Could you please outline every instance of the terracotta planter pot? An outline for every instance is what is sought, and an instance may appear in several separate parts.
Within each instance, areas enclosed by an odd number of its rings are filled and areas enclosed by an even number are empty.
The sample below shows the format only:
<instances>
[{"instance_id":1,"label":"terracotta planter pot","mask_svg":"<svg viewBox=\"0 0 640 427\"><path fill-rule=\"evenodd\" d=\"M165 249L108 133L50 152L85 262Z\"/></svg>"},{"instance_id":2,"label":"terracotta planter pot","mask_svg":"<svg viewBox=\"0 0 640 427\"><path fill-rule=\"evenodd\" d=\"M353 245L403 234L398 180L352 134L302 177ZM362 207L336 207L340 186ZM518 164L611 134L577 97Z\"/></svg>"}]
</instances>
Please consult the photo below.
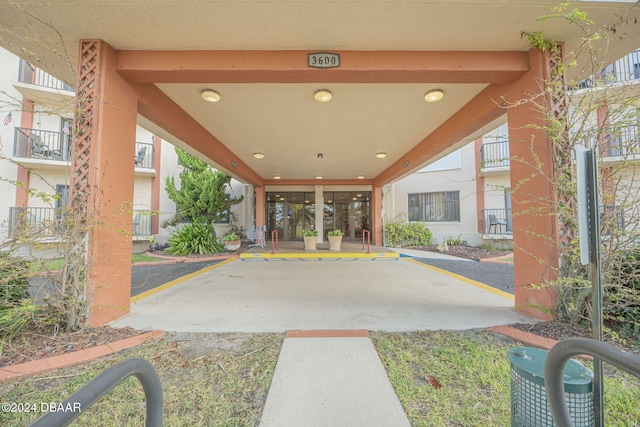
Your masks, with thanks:
<instances>
[{"instance_id":1,"label":"terracotta planter pot","mask_svg":"<svg viewBox=\"0 0 640 427\"><path fill-rule=\"evenodd\" d=\"M225 246L223 247L229 251L235 251L239 249L241 245L241 240L236 240L234 241L225 241Z\"/></svg>"},{"instance_id":2,"label":"terracotta planter pot","mask_svg":"<svg viewBox=\"0 0 640 427\"><path fill-rule=\"evenodd\" d=\"M328 238L329 246L329 250L334 251L338 251L341 249L341 245L342 237L344 236L327 236Z\"/></svg>"},{"instance_id":3,"label":"terracotta planter pot","mask_svg":"<svg viewBox=\"0 0 640 427\"><path fill-rule=\"evenodd\" d=\"M316 250L317 246L317 236L305 236L304 239L305 246L305 250Z\"/></svg>"}]
</instances>

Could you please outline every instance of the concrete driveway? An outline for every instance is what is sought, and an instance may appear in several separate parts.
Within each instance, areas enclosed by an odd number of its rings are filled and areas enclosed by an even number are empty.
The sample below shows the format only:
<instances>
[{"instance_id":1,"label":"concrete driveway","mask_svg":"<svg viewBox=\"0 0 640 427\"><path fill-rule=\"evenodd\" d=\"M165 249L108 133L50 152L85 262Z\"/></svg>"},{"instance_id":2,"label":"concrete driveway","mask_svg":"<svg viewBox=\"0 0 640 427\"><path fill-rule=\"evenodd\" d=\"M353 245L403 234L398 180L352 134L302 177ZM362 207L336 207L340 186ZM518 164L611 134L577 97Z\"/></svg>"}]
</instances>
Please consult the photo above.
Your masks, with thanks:
<instances>
[{"instance_id":1,"label":"concrete driveway","mask_svg":"<svg viewBox=\"0 0 640 427\"><path fill-rule=\"evenodd\" d=\"M111 323L115 327L130 326L137 329L159 329L169 331L200 332L282 332L295 329L359 329L389 331L407 331L433 329L467 329L519 322L533 322L531 318L514 310L513 296L478 283L406 258L395 260L269 260L234 261L213 266L184 280L179 279L170 287L151 293L133 303L129 314Z\"/></svg>"}]
</instances>

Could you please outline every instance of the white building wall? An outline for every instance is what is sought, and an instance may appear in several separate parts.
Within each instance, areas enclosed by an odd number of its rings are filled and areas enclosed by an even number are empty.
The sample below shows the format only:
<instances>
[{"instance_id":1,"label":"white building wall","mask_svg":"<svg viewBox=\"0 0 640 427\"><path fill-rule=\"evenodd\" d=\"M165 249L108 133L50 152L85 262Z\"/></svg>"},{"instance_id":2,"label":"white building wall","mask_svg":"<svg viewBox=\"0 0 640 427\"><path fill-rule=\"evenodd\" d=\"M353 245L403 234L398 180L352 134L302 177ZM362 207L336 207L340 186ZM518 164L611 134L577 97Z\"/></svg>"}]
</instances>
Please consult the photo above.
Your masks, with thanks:
<instances>
[{"instance_id":1,"label":"white building wall","mask_svg":"<svg viewBox=\"0 0 640 427\"><path fill-rule=\"evenodd\" d=\"M3 93L0 93L0 241L7 236L7 223L9 215L9 207L15 205L16 186L9 181L16 181L18 169L16 165L7 160L13 154L14 134L14 127L19 127L21 118L19 111L19 103L22 95L13 87L12 83L17 81L19 58L4 49L0 49L0 89ZM6 126L2 123L11 111L12 121Z\"/></svg>"},{"instance_id":2,"label":"white building wall","mask_svg":"<svg viewBox=\"0 0 640 427\"><path fill-rule=\"evenodd\" d=\"M478 232L477 213L475 156L474 143L470 143L458 150L419 172L413 174L391 185L392 190L383 197L384 220L398 218L407 219L408 207L408 194L453 191L459 191L460 213L460 221L450 222L426 222L433 235L435 242L440 243L449 237L461 239L471 245L477 245L482 244L481 236Z\"/></svg>"}]
</instances>

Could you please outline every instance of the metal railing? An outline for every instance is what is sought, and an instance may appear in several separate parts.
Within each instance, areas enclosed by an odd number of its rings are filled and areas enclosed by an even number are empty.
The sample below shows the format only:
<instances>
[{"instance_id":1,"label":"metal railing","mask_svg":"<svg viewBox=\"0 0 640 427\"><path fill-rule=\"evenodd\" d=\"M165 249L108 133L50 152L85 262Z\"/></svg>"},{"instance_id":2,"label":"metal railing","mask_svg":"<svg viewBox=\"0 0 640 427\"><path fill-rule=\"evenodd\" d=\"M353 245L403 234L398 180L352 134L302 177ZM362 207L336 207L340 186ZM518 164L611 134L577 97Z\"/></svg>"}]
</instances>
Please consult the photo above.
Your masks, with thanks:
<instances>
[{"instance_id":1,"label":"metal railing","mask_svg":"<svg viewBox=\"0 0 640 427\"><path fill-rule=\"evenodd\" d=\"M148 210L133 210L133 215L132 232L134 236L148 236L152 235L152 221L154 213Z\"/></svg>"},{"instance_id":2,"label":"metal railing","mask_svg":"<svg viewBox=\"0 0 640 427\"><path fill-rule=\"evenodd\" d=\"M64 133L37 129L16 127L14 131L14 140L13 157L34 158L67 162L69 161L70 147L71 140L70 135Z\"/></svg>"},{"instance_id":3,"label":"metal railing","mask_svg":"<svg viewBox=\"0 0 640 427\"><path fill-rule=\"evenodd\" d=\"M559 342L551 348L546 357L544 368L544 381L551 414L558 427L570 427L574 425L565 399L564 384L564 370L566 362L573 356L585 354L590 355L624 370L640 379L640 356L624 351L609 344L585 338L571 338Z\"/></svg>"},{"instance_id":4,"label":"metal railing","mask_svg":"<svg viewBox=\"0 0 640 427\"><path fill-rule=\"evenodd\" d=\"M44 207L9 207L8 236L11 238L26 234L31 234L34 238L57 237L61 237L65 230L64 213L64 208ZM148 236L152 235L152 220L153 212L146 210L134 210L133 215L132 232L133 236Z\"/></svg>"},{"instance_id":5,"label":"metal railing","mask_svg":"<svg viewBox=\"0 0 640 427\"><path fill-rule=\"evenodd\" d=\"M38 68L33 66L21 58L19 66L19 71L18 82L29 84L48 88L73 92L76 90L64 82L54 77Z\"/></svg>"},{"instance_id":6,"label":"metal railing","mask_svg":"<svg viewBox=\"0 0 640 427\"><path fill-rule=\"evenodd\" d=\"M481 169L486 169L502 167L507 167L510 165L509 150L509 145L508 140L504 140L504 141L488 142L483 143L481 149Z\"/></svg>"},{"instance_id":7,"label":"metal railing","mask_svg":"<svg viewBox=\"0 0 640 427\"><path fill-rule=\"evenodd\" d=\"M33 233L33 237L38 238L59 236L63 230L64 225L62 209L47 207L9 207L8 234L10 238Z\"/></svg>"},{"instance_id":8,"label":"metal railing","mask_svg":"<svg viewBox=\"0 0 640 427\"><path fill-rule=\"evenodd\" d=\"M627 125L629 126L612 127L602 130L606 132L606 143L605 154L609 157L622 157L636 154L640 154L640 134L639 127L635 125Z\"/></svg>"},{"instance_id":9,"label":"metal railing","mask_svg":"<svg viewBox=\"0 0 640 427\"><path fill-rule=\"evenodd\" d=\"M136 142L136 151L134 163L135 163L135 167L154 169L154 146L150 143Z\"/></svg>"},{"instance_id":10,"label":"metal railing","mask_svg":"<svg viewBox=\"0 0 640 427\"><path fill-rule=\"evenodd\" d=\"M161 380L155 368L146 359L132 358L121 362L107 369L70 396L60 404L65 408L79 408L79 410L50 412L37 419L31 426L36 427L65 426L69 424L83 413L94 403L128 377L135 376L142 385L145 396L146 416L145 425L149 427L162 426L163 420L163 393Z\"/></svg>"},{"instance_id":11,"label":"metal railing","mask_svg":"<svg viewBox=\"0 0 640 427\"><path fill-rule=\"evenodd\" d=\"M501 235L513 233L512 220L512 213L511 209L501 208L503 209L483 209L481 212L483 226L482 230L483 234L499 234Z\"/></svg>"},{"instance_id":12,"label":"metal railing","mask_svg":"<svg viewBox=\"0 0 640 427\"><path fill-rule=\"evenodd\" d=\"M362 248L364 251L365 245L365 241L367 245L367 254L371 253L370 252L370 243L371 239L370 235L370 231L365 229L362 234Z\"/></svg>"},{"instance_id":13,"label":"metal railing","mask_svg":"<svg viewBox=\"0 0 640 427\"><path fill-rule=\"evenodd\" d=\"M609 65L602 71L582 81L578 85L578 89L582 89L607 85L640 79L640 49L633 52Z\"/></svg>"}]
</instances>

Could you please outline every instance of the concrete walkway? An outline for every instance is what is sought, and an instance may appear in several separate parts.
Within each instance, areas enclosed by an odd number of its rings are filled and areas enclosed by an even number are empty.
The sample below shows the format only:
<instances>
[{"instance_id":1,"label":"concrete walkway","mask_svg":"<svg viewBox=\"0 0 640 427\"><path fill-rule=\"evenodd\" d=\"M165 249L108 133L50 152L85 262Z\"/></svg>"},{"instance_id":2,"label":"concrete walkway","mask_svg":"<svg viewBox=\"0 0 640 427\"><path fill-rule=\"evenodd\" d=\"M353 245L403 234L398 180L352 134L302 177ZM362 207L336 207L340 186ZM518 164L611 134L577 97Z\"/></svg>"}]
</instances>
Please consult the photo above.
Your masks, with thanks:
<instances>
[{"instance_id":1,"label":"concrete walkway","mask_svg":"<svg viewBox=\"0 0 640 427\"><path fill-rule=\"evenodd\" d=\"M210 267L203 273L133 303L130 314L112 322L112 326L119 327L130 326L137 329L191 332L282 332L294 329L357 329L391 331L410 331L430 329L467 329L519 322L529 322L530 318L514 310L513 297L508 294L412 260L403 258L395 260L357 261L333 260L293 261L231 261Z\"/></svg>"},{"instance_id":2,"label":"concrete walkway","mask_svg":"<svg viewBox=\"0 0 640 427\"><path fill-rule=\"evenodd\" d=\"M287 334L277 364L260 423L260 427L336 426L354 427L363 426L396 427L411 426L393 389L378 355L366 331L347 331L339 334Z\"/></svg>"},{"instance_id":3,"label":"concrete walkway","mask_svg":"<svg viewBox=\"0 0 640 427\"><path fill-rule=\"evenodd\" d=\"M270 260L226 261L161 287L146 292L132 304L130 314L110 324L115 327L131 326L137 329L196 332L273 332L286 333L260 422L260 427L335 426L363 427L376 426L402 427L410 425L367 331L409 331L433 329L466 329L533 321L514 309L513 296L480 283L430 266L406 256L401 258L374 260Z\"/></svg>"}]
</instances>

